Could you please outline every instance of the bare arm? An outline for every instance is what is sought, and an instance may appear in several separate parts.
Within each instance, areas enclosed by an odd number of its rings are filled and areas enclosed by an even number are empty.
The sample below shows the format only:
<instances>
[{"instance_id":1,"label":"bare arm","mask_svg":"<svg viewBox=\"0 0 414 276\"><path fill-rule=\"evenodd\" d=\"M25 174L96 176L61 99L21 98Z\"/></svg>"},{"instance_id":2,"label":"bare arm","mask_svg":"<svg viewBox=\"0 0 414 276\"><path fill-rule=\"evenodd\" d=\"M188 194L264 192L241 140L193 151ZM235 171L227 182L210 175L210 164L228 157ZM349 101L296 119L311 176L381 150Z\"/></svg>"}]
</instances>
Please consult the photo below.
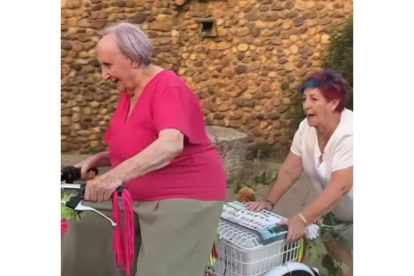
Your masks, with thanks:
<instances>
[{"instance_id":1,"label":"bare arm","mask_svg":"<svg viewBox=\"0 0 414 276\"><path fill-rule=\"evenodd\" d=\"M109 166L111 165L109 155L109 151L105 151L97 154L91 157L95 159L96 159L95 166L98 167L104 167Z\"/></svg>"},{"instance_id":2,"label":"bare arm","mask_svg":"<svg viewBox=\"0 0 414 276\"><path fill-rule=\"evenodd\" d=\"M303 172L302 163L302 158L295 154L290 151L281 168L278 173L277 178L269 193L265 199L269 201L274 205L278 202L283 195L287 192L300 176Z\"/></svg>"},{"instance_id":3,"label":"bare arm","mask_svg":"<svg viewBox=\"0 0 414 276\"><path fill-rule=\"evenodd\" d=\"M302 214L306 221L309 223L316 221L320 219L325 215L334 209L337 204L339 203L343 196L349 192L353 185L353 166L345 169L336 171L332 173L331 181L326 188L312 204L303 210Z\"/></svg>"},{"instance_id":4,"label":"bare arm","mask_svg":"<svg viewBox=\"0 0 414 276\"><path fill-rule=\"evenodd\" d=\"M131 158L125 161L111 171L114 176L122 180L123 183L127 182L133 179L164 167L168 165L174 158L182 152L184 145L184 136L180 131L173 129L165 129L160 132L158 139L138 154Z\"/></svg>"}]
</instances>

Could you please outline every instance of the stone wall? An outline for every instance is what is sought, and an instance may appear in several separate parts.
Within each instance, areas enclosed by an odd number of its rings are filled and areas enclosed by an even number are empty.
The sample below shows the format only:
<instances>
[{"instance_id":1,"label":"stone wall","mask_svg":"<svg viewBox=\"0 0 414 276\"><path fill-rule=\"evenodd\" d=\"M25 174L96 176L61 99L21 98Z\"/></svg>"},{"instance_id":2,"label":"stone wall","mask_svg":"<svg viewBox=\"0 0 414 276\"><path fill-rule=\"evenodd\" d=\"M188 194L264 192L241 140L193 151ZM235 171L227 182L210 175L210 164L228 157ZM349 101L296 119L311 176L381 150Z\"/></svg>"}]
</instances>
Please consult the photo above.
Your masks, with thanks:
<instances>
[{"instance_id":1,"label":"stone wall","mask_svg":"<svg viewBox=\"0 0 414 276\"><path fill-rule=\"evenodd\" d=\"M154 63L177 72L201 99L207 124L239 129L251 137L251 144L263 141L269 142L278 150L288 149L295 130L293 115L297 95L293 92L306 75L321 67L321 57L326 49L333 29L352 16L353 0L244 0L189 0L185 1L115 0L61 0L62 29L62 151L94 151L103 148L101 137L108 124L120 94L111 85L102 81L95 51L99 30L113 23L123 21L135 23L145 31L154 43Z\"/></svg>"}]
</instances>

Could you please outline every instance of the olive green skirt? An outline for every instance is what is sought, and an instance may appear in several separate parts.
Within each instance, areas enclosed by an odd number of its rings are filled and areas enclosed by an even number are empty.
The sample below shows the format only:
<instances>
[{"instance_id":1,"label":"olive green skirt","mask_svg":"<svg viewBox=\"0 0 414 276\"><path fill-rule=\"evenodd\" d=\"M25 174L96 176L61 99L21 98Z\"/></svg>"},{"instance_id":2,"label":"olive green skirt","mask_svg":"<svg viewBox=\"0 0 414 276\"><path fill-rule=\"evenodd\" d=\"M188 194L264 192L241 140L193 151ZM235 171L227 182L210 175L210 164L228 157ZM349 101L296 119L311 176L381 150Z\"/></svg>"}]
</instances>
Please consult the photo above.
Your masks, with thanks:
<instances>
[{"instance_id":1,"label":"olive green skirt","mask_svg":"<svg viewBox=\"0 0 414 276\"><path fill-rule=\"evenodd\" d=\"M217 237L217 229L223 206L223 202L212 202L182 199L174 199L151 202L134 202L135 222L135 247L137 260L131 271L131 275L142 276L202 276L210 256L212 245ZM84 213L80 222L70 222L68 230L62 237L61 258L61 276L117 276L125 275L122 269L117 268L112 245L113 229L109 222L98 214L89 211ZM89 203L88 205L95 208L112 218L112 211L111 202L105 203Z\"/></svg>"}]
</instances>

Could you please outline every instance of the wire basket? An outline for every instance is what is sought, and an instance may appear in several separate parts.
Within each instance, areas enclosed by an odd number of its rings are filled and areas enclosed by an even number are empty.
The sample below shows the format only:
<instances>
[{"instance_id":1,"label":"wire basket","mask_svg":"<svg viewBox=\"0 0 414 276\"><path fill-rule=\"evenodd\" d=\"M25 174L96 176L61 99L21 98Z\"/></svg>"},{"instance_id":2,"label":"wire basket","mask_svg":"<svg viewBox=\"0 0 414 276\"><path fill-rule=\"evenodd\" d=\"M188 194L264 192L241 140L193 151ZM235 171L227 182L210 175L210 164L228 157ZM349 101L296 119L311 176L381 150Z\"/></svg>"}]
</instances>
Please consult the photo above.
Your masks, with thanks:
<instances>
[{"instance_id":1,"label":"wire basket","mask_svg":"<svg viewBox=\"0 0 414 276\"><path fill-rule=\"evenodd\" d=\"M299 242L288 244L283 240L276 241L265 245L262 244L259 235L253 231L246 228L222 219L219 224L218 232L219 236L219 241L217 245L218 253L218 258L216 264L212 267L208 267L203 276L261 276L273 268L287 262L297 261L300 247ZM269 215L274 216L279 219L284 219L284 218L268 211L261 211Z\"/></svg>"}]
</instances>

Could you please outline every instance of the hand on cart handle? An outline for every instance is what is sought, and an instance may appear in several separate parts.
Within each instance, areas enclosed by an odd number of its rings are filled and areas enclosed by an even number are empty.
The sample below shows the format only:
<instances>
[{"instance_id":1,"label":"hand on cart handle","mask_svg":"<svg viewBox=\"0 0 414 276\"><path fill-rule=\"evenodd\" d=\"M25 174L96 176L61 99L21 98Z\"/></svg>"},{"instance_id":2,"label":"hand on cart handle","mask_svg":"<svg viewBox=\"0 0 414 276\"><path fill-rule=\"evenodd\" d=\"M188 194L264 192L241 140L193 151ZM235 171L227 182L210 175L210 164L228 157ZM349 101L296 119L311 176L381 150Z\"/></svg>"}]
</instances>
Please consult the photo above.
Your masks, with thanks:
<instances>
[{"instance_id":1,"label":"hand on cart handle","mask_svg":"<svg viewBox=\"0 0 414 276\"><path fill-rule=\"evenodd\" d=\"M273 207L269 201L255 201L253 202L248 202L246 205L247 209L251 211L254 211L259 212L263 210L273 211Z\"/></svg>"},{"instance_id":2,"label":"hand on cart handle","mask_svg":"<svg viewBox=\"0 0 414 276\"><path fill-rule=\"evenodd\" d=\"M99 179L90 180L85 184L81 184L80 189L82 192L80 193L82 198L93 201L99 201L100 197L99 193L102 191L105 191L105 193L109 193L109 189L111 191L109 197L115 190L118 192L118 196L121 196L124 189L124 187L121 180L115 177L111 176L110 172L103 174ZM81 169L73 166L61 168L61 181L68 183L72 183L77 180L81 179ZM97 168L91 168L88 170L96 175L99 173ZM105 199L109 200L108 198L104 196ZM95 194L96 196L92 195ZM89 188L86 187L89 186Z\"/></svg>"},{"instance_id":3,"label":"hand on cart handle","mask_svg":"<svg viewBox=\"0 0 414 276\"><path fill-rule=\"evenodd\" d=\"M76 168L79 168L80 172L80 179L85 180L85 181L90 180L96 177L97 176L99 171L98 170L96 167L89 167L87 163L86 164L80 165L75 165Z\"/></svg>"},{"instance_id":4,"label":"hand on cart handle","mask_svg":"<svg viewBox=\"0 0 414 276\"><path fill-rule=\"evenodd\" d=\"M98 155L96 155L88 158L74 165L75 168L79 168L81 171L81 175L80 179L81 179L85 181L93 179L97 174L97 169L95 168L99 166L99 160Z\"/></svg>"},{"instance_id":5,"label":"hand on cart handle","mask_svg":"<svg viewBox=\"0 0 414 276\"><path fill-rule=\"evenodd\" d=\"M89 201L98 202L105 202L110 200L112 195L114 191L118 191L121 196L123 188L122 184L123 184L122 180L114 175L109 171L98 178L87 182L85 193L85 200Z\"/></svg>"},{"instance_id":6,"label":"hand on cart handle","mask_svg":"<svg viewBox=\"0 0 414 276\"><path fill-rule=\"evenodd\" d=\"M288 233L286 239L288 243L292 243L295 242L300 239L305 238L306 238L306 226L301 219L297 216L293 216L291 219L282 221L283 222L278 223L279 226L286 226L288 231Z\"/></svg>"}]
</instances>

